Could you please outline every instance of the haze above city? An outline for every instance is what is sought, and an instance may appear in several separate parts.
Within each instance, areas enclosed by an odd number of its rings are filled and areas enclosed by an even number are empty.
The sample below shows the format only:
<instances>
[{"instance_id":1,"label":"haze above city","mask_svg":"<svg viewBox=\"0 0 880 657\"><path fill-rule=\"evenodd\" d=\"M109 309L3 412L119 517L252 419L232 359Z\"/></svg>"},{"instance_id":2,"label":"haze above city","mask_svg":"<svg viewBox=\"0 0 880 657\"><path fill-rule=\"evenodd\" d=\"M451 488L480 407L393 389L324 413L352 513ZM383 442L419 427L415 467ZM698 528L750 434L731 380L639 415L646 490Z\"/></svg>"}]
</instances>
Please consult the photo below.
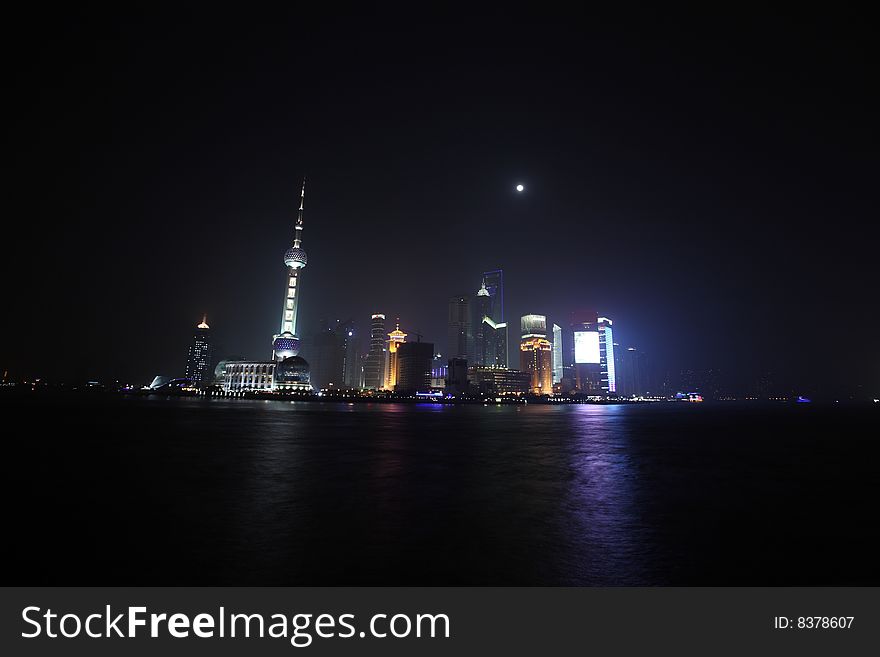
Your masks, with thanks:
<instances>
[{"instance_id":1,"label":"haze above city","mask_svg":"<svg viewBox=\"0 0 880 657\"><path fill-rule=\"evenodd\" d=\"M768 371L782 385L834 394L876 391L880 385L874 242L877 102L868 93L872 55L863 27L800 17L692 25L665 18L629 26L592 20L557 25L530 18L419 21L404 29L391 22L334 23L290 14L249 22L178 12L172 17L152 14L126 20L85 13L28 25L29 42L14 73L21 145L13 194L22 209L3 262L7 311L0 366L15 376L74 380L113 378L146 384L155 374L181 375L193 329L206 313L218 354L268 359L284 290L283 251L290 245L302 177L308 177L304 244L310 259L303 276L299 316L305 337L324 319L355 319L364 333L374 311L445 350L449 296L477 292L482 271L504 269L506 316L515 345L520 314L539 313L562 325L574 310L591 309L613 319L617 342L644 350L659 373L691 368L720 369L729 385L743 388Z\"/></svg>"}]
</instances>

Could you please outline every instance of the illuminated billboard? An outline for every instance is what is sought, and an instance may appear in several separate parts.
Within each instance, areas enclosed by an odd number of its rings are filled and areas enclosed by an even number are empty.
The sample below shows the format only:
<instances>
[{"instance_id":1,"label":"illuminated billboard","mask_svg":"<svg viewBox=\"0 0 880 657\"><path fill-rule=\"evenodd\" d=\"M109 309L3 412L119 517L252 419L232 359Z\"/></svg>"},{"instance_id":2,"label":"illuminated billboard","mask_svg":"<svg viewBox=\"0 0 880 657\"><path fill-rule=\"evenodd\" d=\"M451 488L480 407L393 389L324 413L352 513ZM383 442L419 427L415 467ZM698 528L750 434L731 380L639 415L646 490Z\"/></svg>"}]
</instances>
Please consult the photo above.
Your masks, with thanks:
<instances>
[{"instance_id":1,"label":"illuminated billboard","mask_svg":"<svg viewBox=\"0 0 880 657\"><path fill-rule=\"evenodd\" d=\"M590 363L591 364L596 364L600 363L599 335L598 331L574 331L575 358L575 363L580 364Z\"/></svg>"}]
</instances>

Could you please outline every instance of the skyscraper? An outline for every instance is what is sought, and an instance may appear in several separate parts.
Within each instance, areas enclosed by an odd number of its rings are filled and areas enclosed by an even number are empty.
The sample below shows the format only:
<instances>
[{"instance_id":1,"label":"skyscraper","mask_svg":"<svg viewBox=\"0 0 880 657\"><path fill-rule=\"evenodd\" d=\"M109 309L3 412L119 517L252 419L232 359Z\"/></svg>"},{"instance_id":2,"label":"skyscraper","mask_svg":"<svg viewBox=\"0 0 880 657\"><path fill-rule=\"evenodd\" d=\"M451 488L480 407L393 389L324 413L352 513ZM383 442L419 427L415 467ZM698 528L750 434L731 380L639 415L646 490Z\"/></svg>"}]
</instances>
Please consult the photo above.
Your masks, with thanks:
<instances>
[{"instance_id":1,"label":"skyscraper","mask_svg":"<svg viewBox=\"0 0 880 657\"><path fill-rule=\"evenodd\" d=\"M552 382L554 385L561 382L563 377L563 355L562 330L560 326L554 323L552 326L553 338L552 352L553 356L553 362L552 367L553 373Z\"/></svg>"},{"instance_id":2,"label":"skyscraper","mask_svg":"<svg viewBox=\"0 0 880 657\"><path fill-rule=\"evenodd\" d=\"M385 315L381 313L374 313L371 317L370 340L369 351L364 362L364 387L370 389L380 389L384 383L384 347L386 335L385 330Z\"/></svg>"},{"instance_id":3,"label":"skyscraper","mask_svg":"<svg viewBox=\"0 0 880 657\"><path fill-rule=\"evenodd\" d=\"M396 391L405 394L413 394L417 392L428 392L431 387L431 364L434 352L434 343L418 342L405 342L399 344L396 351L397 359L397 379L395 387Z\"/></svg>"},{"instance_id":4,"label":"skyscraper","mask_svg":"<svg viewBox=\"0 0 880 657\"><path fill-rule=\"evenodd\" d=\"M503 321L497 321L493 315L496 305L484 279L476 295L474 323L474 361L477 366L500 367L507 367L507 324Z\"/></svg>"},{"instance_id":5,"label":"skyscraper","mask_svg":"<svg viewBox=\"0 0 880 657\"><path fill-rule=\"evenodd\" d=\"M582 310L572 314L569 332L571 338L569 350L569 357L574 369L574 385L582 394L593 395L600 395L602 391L601 384L601 374L598 317L596 311L586 311Z\"/></svg>"},{"instance_id":6,"label":"skyscraper","mask_svg":"<svg viewBox=\"0 0 880 657\"><path fill-rule=\"evenodd\" d=\"M623 384L623 391L625 396L639 396L648 394L646 353L640 352L634 347L628 347L623 352L622 362L624 370Z\"/></svg>"},{"instance_id":7,"label":"skyscraper","mask_svg":"<svg viewBox=\"0 0 880 657\"><path fill-rule=\"evenodd\" d=\"M193 342L189 348L185 373L185 377L191 380L194 387L201 388L209 384L212 353L210 335L210 329L205 316L197 326L193 336Z\"/></svg>"},{"instance_id":8,"label":"skyscraper","mask_svg":"<svg viewBox=\"0 0 880 657\"><path fill-rule=\"evenodd\" d=\"M322 319L320 329L308 341L303 343L302 351L308 354L311 374L311 383L318 388L356 388L361 386L360 376L362 364L357 346L354 323L352 319L342 321L338 320L331 322Z\"/></svg>"},{"instance_id":9,"label":"skyscraper","mask_svg":"<svg viewBox=\"0 0 880 657\"><path fill-rule=\"evenodd\" d=\"M342 323L338 329L341 333L343 344L343 351L344 355L343 366L343 383L346 388L361 388L363 385L363 362L360 350L360 334L353 319Z\"/></svg>"},{"instance_id":10,"label":"skyscraper","mask_svg":"<svg viewBox=\"0 0 880 657\"><path fill-rule=\"evenodd\" d=\"M469 295L459 295L450 298L448 306L448 356L458 358L464 358L471 361L471 356L473 336L471 330L471 300Z\"/></svg>"},{"instance_id":11,"label":"skyscraper","mask_svg":"<svg viewBox=\"0 0 880 657\"><path fill-rule=\"evenodd\" d=\"M600 385L603 391L607 394L615 394L617 391L615 358L612 325L612 320L604 317L598 317L600 362Z\"/></svg>"},{"instance_id":12,"label":"skyscraper","mask_svg":"<svg viewBox=\"0 0 880 657\"><path fill-rule=\"evenodd\" d=\"M406 338L407 334L400 329L400 323L398 317L395 330L388 334L387 349L385 353L384 382L383 387L388 390L394 390L397 383L399 371L398 352L399 347L406 342Z\"/></svg>"},{"instance_id":13,"label":"skyscraper","mask_svg":"<svg viewBox=\"0 0 880 657\"><path fill-rule=\"evenodd\" d=\"M530 391L537 394L552 394L552 348L550 343L546 338L546 317L542 315L531 314L521 316L520 370L531 373Z\"/></svg>"}]
</instances>

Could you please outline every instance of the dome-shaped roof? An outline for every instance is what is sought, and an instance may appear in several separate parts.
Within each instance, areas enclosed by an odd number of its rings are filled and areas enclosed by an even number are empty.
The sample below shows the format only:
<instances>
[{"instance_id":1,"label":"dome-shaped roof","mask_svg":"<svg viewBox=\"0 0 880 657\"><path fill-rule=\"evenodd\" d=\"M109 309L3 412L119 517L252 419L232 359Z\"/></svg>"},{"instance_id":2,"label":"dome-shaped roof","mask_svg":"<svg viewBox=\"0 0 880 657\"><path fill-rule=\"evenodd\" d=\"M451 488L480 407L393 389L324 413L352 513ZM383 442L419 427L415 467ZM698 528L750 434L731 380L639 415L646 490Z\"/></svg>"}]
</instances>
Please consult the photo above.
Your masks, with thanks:
<instances>
[{"instance_id":1,"label":"dome-shaped roof","mask_svg":"<svg viewBox=\"0 0 880 657\"><path fill-rule=\"evenodd\" d=\"M309 383L310 373L310 365L305 359L299 356L292 356L286 358L277 365L275 369L275 381L281 383L292 383L296 382L305 383Z\"/></svg>"},{"instance_id":2,"label":"dome-shaped roof","mask_svg":"<svg viewBox=\"0 0 880 657\"><path fill-rule=\"evenodd\" d=\"M284 254L284 264L289 267L300 268L305 267L307 263L307 254L301 247L290 247Z\"/></svg>"}]
</instances>

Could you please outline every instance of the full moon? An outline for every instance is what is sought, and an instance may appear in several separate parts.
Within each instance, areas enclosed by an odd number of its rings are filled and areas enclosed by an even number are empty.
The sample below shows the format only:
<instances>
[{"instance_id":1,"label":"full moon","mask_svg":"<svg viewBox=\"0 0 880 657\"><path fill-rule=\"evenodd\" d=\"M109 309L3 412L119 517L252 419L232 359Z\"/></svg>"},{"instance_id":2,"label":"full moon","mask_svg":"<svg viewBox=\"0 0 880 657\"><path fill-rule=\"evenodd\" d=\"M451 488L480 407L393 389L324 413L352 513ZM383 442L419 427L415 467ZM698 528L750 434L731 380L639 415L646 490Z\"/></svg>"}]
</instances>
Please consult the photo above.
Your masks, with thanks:
<instances>
[{"instance_id":1,"label":"full moon","mask_svg":"<svg viewBox=\"0 0 880 657\"><path fill-rule=\"evenodd\" d=\"M518 184L516 187L516 189L519 193L520 192L524 191L524 187L522 184Z\"/></svg>"}]
</instances>

